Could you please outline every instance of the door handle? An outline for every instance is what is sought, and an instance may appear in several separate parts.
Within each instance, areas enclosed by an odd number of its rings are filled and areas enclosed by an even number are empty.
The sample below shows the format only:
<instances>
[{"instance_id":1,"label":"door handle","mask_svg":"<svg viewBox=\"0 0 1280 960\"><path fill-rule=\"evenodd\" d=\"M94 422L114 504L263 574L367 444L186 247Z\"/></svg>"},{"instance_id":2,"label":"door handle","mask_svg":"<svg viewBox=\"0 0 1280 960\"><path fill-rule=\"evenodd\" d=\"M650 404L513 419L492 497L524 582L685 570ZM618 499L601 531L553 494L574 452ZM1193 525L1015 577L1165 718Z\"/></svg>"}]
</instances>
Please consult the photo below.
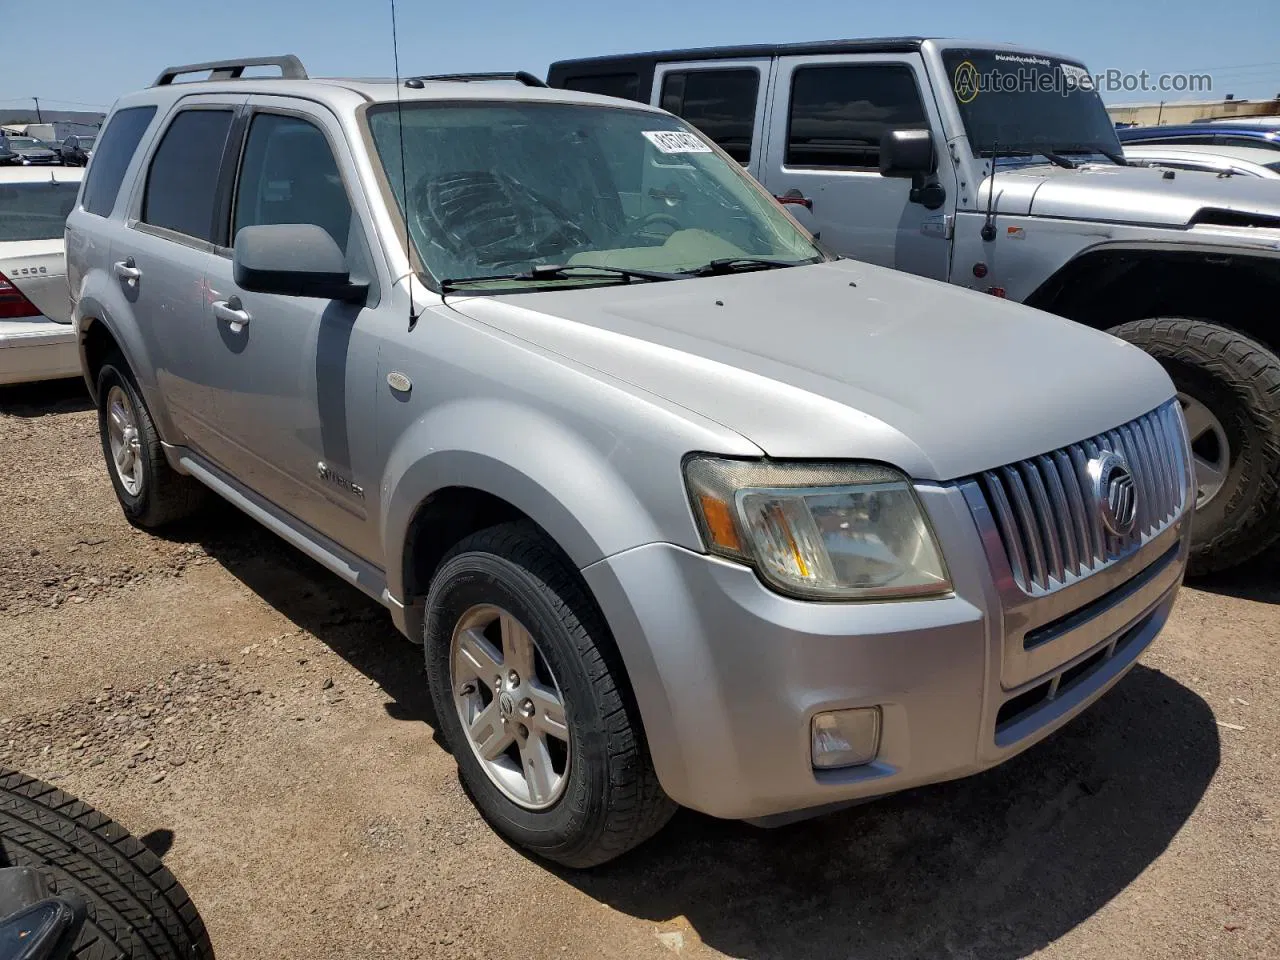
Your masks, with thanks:
<instances>
[{"instance_id":1,"label":"door handle","mask_svg":"<svg viewBox=\"0 0 1280 960\"><path fill-rule=\"evenodd\" d=\"M802 206L811 211L813 207L813 201L805 196L797 189L793 188L786 193L775 198L781 203L785 205L795 205Z\"/></svg>"},{"instance_id":2,"label":"door handle","mask_svg":"<svg viewBox=\"0 0 1280 960\"><path fill-rule=\"evenodd\" d=\"M236 296L232 296L224 301L215 301L210 305L214 316L217 320L228 323L232 333L238 333L251 321L251 315L243 309L240 299Z\"/></svg>"},{"instance_id":3,"label":"door handle","mask_svg":"<svg viewBox=\"0 0 1280 960\"><path fill-rule=\"evenodd\" d=\"M125 260L114 263L113 269L116 277L129 283L135 283L141 278L141 271L136 265L134 258L131 256Z\"/></svg>"}]
</instances>

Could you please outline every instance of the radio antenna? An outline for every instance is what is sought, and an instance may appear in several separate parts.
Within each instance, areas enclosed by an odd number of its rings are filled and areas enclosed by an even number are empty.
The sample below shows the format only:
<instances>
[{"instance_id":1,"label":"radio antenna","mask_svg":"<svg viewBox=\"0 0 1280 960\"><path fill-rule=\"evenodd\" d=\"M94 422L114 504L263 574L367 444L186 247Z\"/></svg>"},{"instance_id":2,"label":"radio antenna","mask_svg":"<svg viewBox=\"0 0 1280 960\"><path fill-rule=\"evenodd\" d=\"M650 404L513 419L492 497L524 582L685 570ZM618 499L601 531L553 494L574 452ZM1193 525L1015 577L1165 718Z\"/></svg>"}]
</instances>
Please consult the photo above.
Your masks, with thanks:
<instances>
[{"instance_id":1,"label":"radio antenna","mask_svg":"<svg viewBox=\"0 0 1280 960\"><path fill-rule=\"evenodd\" d=\"M980 231L981 239L985 242L995 241L997 234L995 223L996 212L994 203L995 199L996 171L998 156L998 137L993 137L991 156L991 166L988 183L987 209L984 223Z\"/></svg>"},{"instance_id":2,"label":"radio antenna","mask_svg":"<svg viewBox=\"0 0 1280 960\"><path fill-rule=\"evenodd\" d=\"M415 327L418 318L414 313L413 293L414 289L414 275L412 259L410 230L411 226L404 133L400 67L399 63L396 0L390 0L393 47L398 135L401 174L402 209L405 234L405 245L406 261L409 267L408 282L407 286L409 299L408 315L408 328L411 333Z\"/></svg>"}]
</instances>

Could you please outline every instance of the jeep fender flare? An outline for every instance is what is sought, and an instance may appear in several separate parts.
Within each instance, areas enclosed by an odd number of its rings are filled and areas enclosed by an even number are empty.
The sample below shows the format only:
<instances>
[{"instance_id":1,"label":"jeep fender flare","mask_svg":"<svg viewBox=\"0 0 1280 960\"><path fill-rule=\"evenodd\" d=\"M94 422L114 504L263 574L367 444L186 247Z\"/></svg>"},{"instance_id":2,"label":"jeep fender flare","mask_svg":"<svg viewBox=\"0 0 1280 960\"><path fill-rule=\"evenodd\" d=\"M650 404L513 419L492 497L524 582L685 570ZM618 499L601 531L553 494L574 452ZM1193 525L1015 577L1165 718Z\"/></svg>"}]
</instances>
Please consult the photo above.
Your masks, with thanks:
<instances>
[{"instance_id":1,"label":"jeep fender flare","mask_svg":"<svg viewBox=\"0 0 1280 960\"><path fill-rule=\"evenodd\" d=\"M1093 260L1105 255L1129 253L1151 257L1192 255L1268 259L1280 261L1280 247L1274 241L1250 243L1227 244L1189 235L1185 238L1144 240L1130 239L1102 239L1082 247L1037 286L1024 300L1025 305L1053 312L1052 304L1065 286L1079 279L1094 267Z\"/></svg>"}]
</instances>

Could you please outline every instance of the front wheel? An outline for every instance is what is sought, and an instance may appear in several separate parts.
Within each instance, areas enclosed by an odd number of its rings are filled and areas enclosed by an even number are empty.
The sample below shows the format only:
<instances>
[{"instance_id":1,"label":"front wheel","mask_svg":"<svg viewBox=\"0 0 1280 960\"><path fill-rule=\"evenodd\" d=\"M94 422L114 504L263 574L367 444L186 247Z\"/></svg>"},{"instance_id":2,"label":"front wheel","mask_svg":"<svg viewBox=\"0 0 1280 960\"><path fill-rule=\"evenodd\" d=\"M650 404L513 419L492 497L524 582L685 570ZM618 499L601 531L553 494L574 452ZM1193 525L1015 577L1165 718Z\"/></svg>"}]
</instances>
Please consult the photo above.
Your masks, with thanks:
<instances>
[{"instance_id":1,"label":"front wheel","mask_svg":"<svg viewBox=\"0 0 1280 960\"><path fill-rule=\"evenodd\" d=\"M444 559L430 586L424 639L429 685L439 724L456 759L463 784L483 816L501 835L541 856L572 867L591 867L620 855L658 832L676 809L659 786L633 705L629 700L622 665L602 618L576 575L551 542L532 524L516 523L495 527L466 538Z\"/></svg>"},{"instance_id":2,"label":"front wheel","mask_svg":"<svg viewBox=\"0 0 1280 960\"><path fill-rule=\"evenodd\" d=\"M1280 538L1280 358L1255 340L1233 330L1206 321L1175 318L1160 318L1127 323L1109 332L1143 349L1160 361L1174 381L1187 425L1196 473L1196 506L1190 564L1192 574L1207 574L1225 570L1251 559Z\"/></svg>"}]
</instances>

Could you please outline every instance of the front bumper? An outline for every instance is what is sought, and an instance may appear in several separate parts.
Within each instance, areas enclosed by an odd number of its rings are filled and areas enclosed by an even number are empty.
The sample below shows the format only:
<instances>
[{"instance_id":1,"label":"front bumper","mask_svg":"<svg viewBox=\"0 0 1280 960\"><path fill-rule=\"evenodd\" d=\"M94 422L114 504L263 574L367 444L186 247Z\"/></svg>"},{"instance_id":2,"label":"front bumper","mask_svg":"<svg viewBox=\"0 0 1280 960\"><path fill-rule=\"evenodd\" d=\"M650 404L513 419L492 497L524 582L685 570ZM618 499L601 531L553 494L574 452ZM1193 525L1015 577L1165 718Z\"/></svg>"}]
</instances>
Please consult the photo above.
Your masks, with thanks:
<instances>
[{"instance_id":1,"label":"front bumper","mask_svg":"<svg viewBox=\"0 0 1280 960\"><path fill-rule=\"evenodd\" d=\"M1036 655L1044 672L1010 688L1002 675L1010 634L1023 626L1008 623L975 522L959 487L919 488L955 579L955 595L927 601L845 604L813 603L784 598L764 586L749 568L666 544L650 544L604 560L583 571L619 644L640 709L651 754L664 790L682 805L724 818L757 819L839 804L976 773L1010 758L1053 732L1097 699L1127 672L1166 622L1185 569L1190 523L1185 515L1124 562L1061 593L1059 603L1078 590L1080 617L1059 619L1037 638ZM882 708L881 750L872 764L840 770L814 770L810 750L810 720L817 712L871 706Z\"/></svg>"},{"instance_id":2,"label":"front bumper","mask_svg":"<svg viewBox=\"0 0 1280 960\"><path fill-rule=\"evenodd\" d=\"M72 324L59 323L40 317L27 320L0 320L0 385L16 384L80 376L81 370L75 328Z\"/></svg>"}]
</instances>

